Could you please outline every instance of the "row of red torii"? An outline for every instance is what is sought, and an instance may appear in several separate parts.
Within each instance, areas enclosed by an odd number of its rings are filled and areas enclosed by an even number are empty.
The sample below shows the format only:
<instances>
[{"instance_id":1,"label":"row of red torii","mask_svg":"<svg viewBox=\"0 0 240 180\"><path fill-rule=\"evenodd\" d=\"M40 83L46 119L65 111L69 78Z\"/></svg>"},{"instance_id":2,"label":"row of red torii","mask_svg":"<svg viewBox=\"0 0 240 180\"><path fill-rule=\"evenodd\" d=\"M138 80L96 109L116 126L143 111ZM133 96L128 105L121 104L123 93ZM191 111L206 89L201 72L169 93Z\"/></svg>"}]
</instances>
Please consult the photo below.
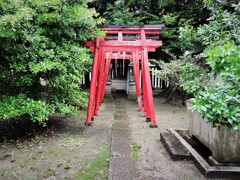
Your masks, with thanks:
<instances>
[{"instance_id":1,"label":"row of red torii","mask_svg":"<svg viewBox=\"0 0 240 180\"><path fill-rule=\"evenodd\" d=\"M148 52L155 52L156 48L160 47L162 45L162 41L152 39L151 37L155 36L159 34L163 26L162 24L158 25L129 26L104 26L99 28L106 33L106 37L104 39L100 38L95 38L97 39L89 41L84 45L90 48L90 51L94 53L94 58L92 66L92 75L90 87L88 106L87 116L85 125L91 125L94 116L98 115L99 107L103 99L109 72L111 61L113 59L118 59L131 60L133 63L133 68L136 91L136 95L138 104L138 110L142 112L142 105L144 108L144 114L146 118L146 121L151 122L149 127L157 127L157 122L156 122L152 90L149 67L148 56ZM140 85L140 66L141 64L142 76L142 91ZM148 35L150 38L149 40Z\"/></svg>"}]
</instances>

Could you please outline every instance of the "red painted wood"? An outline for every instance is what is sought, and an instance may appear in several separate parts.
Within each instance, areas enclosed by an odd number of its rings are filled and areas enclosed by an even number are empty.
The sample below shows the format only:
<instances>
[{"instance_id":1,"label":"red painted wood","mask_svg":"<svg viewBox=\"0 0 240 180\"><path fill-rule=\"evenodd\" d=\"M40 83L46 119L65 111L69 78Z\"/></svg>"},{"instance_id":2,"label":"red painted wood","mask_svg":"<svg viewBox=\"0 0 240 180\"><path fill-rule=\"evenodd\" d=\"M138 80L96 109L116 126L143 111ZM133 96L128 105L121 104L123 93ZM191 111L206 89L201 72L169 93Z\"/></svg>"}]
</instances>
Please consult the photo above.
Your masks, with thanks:
<instances>
[{"instance_id":1,"label":"red painted wood","mask_svg":"<svg viewBox=\"0 0 240 180\"><path fill-rule=\"evenodd\" d=\"M102 41L104 40L100 41L100 43L99 47L119 47L119 51L121 51L121 47L123 49L129 48L127 49L135 49L136 47L140 47L141 49L142 45L142 41L141 40L131 41ZM149 47L156 48L160 46L162 46L162 41L152 40L146 40L146 46ZM96 41L89 41L83 46L88 47L93 47L95 42Z\"/></svg>"},{"instance_id":2,"label":"red painted wood","mask_svg":"<svg viewBox=\"0 0 240 180\"><path fill-rule=\"evenodd\" d=\"M108 57L105 57L104 60L104 65L103 78L102 82L103 82L101 86L102 86L102 90L100 96L100 104L102 102L104 94L105 89L104 88L105 78L106 74L105 70L106 72L106 60L107 62L106 58ZM105 53L106 55L106 52Z\"/></svg>"},{"instance_id":3,"label":"red painted wood","mask_svg":"<svg viewBox=\"0 0 240 180\"><path fill-rule=\"evenodd\" d=\"M147 106L147 110L148 110L150 114L149 113L151 120L151 125L155 126L156 124L155 114L154 105L153 97L152 92L152 88L150 76L149 65L148 58L148 54L146 46L146 39L144 30L141 31L141 36L143 44L143 50L142 50L144 69L145 75L145 79L146 85L145 83L146 90L147 102L148 100Z\"/></svg>"},{"instance_id":4,"label":"red painted wood","mask_svg":"<svg viewBox=\"0 0 240 180\"><path fill-rule=\"evenodd\" d=\"M140 112L142 109L142 101L141 97L140 84L139 67L139 60L138 56L137 58L138 54L135 50L135 52L133 52L133 65L134 75L135 83L136 93L138 104L138 108Z\"/></svg>"},{"instance_id":5,"label":"red painted wood","mask_svg":"<svg viewBox=\"0 0 240 180\"><path fill-rule=\"evenodd\" d=\"M159 31L163 28L161 27L154 27L150 28L152 27L145 27L147 28L142 27L144 28L140 27L136 28L132 27L134 28L129 27L127 28L100 28L101 30L106 31L139 31L143 30L148 31L157 31L155 30Z\"/></svg>"},{"instance_id":6,"label":"red painted wood","mask_svg":"<svg viewBox=\"0 0 240 180\"><path fill-rule=\"evenodd\" d=\"M88 107L86 123L86 125L90 125L93 115L95 100L96 85L97 81L98 62L99 50L99 46L98 48L99 44L100 38L98 38L97 37L95 50L93 63L92 70L92 76L91 80L89 96Z\"/></svg>"},{"instance_id":7,"label":"red painted wood","mask_svg":"<svg viewBox=\"0 0 240 180\"><path fill-rule=\"evenodd\" d=\"M133 60L134 68L134 77L136 85L136 94L138 101L138 107L141 112L142 106L142 98L141 94L140 83L139 62L141 61L142 66L142 85L144 101L144 106L145 116L151 120L151 125L155 126L156 124L151 82L149 68L148 56L148 52L154 52L156 48L162 45L161 41L146 39L146 35L154 35L159 34L162 27L158 26L152 26L142 27L138 27L116 27L100 28L107 34L117 34L116 39L107 40L98 38L95 40L88 41L85 45L85 47L89 47L91 52L94 52L94 59L92 69L92 77L90 89L88 108L86 123L86 125L89 125L93 116L95 109L95 113L97 116L100 103L103 99L107 80L111 62L112 59L118 59ZM127 40L123 36L127 34L134 35L138 34L135 39ZM106 53L108 54L106 58Z\"/></svg>"},{"instance_id":8,"label":"red painted wood","mask_svg":"<svg viewBox=\"0 0 240 180\"><path fill-rule=\"evenodd\" d=\"M122 52L123 51L127 52L131 52L135 50L141 51L142 49L142 47L134 47L136 48L132 47L134 48L128 47L124 48L126 47L104 47L103 49L106 51L111 51L115 52L118 51ZM156 48L157 47L149 47L147 48L148 52L155 52Z\"/></svg>"},{"instance_id":9,"label":"red painted wood","mask_svg":"<svg viewBox=\"0 0 240 180\"><path fill-rule=\"evenodd\" d=\"M135 41L101 41L99 46L102 47L121 47L119 48L125 47L123 48L130 47L132 49L134 49L136 47L142 47L142 42L141 40L137 40ZM154 47L156 48L162 45L162 42L161 41L151 40L147 40L145 43L147 47Z\"/></svg>"},{"instance_id":10,"label":"red painted wood","mask_svg":"<svg viewBox=\"0 0 240 180\"><path fill-rule=\"evenodd\" d=\"M98 113L101 97L102 92L103 76L104 71L105 59L105 51L104 53L101 47L100 50L100 65L99 72L98 83L97 87L96 100L96 104L95 111L94 115L98 115Z\"/></svg>"},{"instance_id":11,"label":"red painted wood","mask_svg":"<svg viewBox=\"0 0 240 180\"><path fill-rule=\"evenodd\" d=\"M102 98L103 100L104 96L105 90L106 89L106 85L108 77L110 67L111 63L111 58L110 57L107 57L106 61L105 72L105 77L103 85ZM108 55L110 56L112 54Z\"/></svg>"},{"instance_id":12,"label":"red painted wood","mask_svg":"<svg viewBox=\"0 0 240 180\"><path fill-rule=\"evenodd\" d=\"M144 114L146 118L150 118L150 115L148 105L148 99L146 85L146 78L144 64L143 59L142 57L141 63L142 67L141 65L142 69L142 83L143 89L142 87L143 91L143 98L144 110Z\"/></svg>"},{"instance_id":13,"label":"red painted wood","mask_svg":"<svg viewBox=\"0 0 240 180\"><path fill-rule=\"evenodd\" d=\"M134 33L134 35L142 33L139 31L122 31L122 34L129 34L127 35L132 34L133 35ZM147 35L156 35L160 34L160 31L154 31L156 32L152 31L150 32L146 32ZM105 31L106 34L118 34L119 31Z\"/></svg>"}]
</instances>

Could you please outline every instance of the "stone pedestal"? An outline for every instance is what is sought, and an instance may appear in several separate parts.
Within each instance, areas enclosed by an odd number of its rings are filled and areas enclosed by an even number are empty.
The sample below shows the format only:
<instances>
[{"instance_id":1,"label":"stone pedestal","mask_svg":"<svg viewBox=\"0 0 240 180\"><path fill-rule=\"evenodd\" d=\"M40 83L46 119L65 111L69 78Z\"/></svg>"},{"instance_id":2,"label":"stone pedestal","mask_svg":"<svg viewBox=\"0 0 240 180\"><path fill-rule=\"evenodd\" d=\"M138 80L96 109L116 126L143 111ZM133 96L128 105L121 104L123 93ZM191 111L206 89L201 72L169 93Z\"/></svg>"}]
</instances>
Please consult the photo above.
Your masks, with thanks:
<instances>
[{"instance_id":1,"label":"stone pedestal","mask_svg":"<svg viewBox=\"0 0 240 180\"><path fill-rule=\"evenodd\" d=\"M194 136L195 137L199 140L212 151L213 157L219 162L225 163L228 162L234 162L232 163L240 162L240 133L232 129L230 129L226 127L221 127L220 130L211 126L211 123L207 123L207 121L203 119L202 118L197 112L192 112L189 108L187 111L188 114L189 124L188 132L190 136Z\"/></svg>"},{"instance_id":2,"label":"stone pedestal","mask_svg":"<svg viewBox=\"0 0 240 180\"><path fill-rule=\"evenodd\" d=\"M130 81L129 85L128 89L129 87L128 92L128 99L136 99L136 91L135 82L131 82Z\"/></svg>"},{"instance_id":3,"label":"stone pedestal","mask_svg":"<svg viewBox=\"0 0 240 180\"><path fill-rule=\"evenodd\" d=\"M111 94L111 88L112 82L111 81L107 81L105 90L105 94Z\"/></svg>"},{"instance_id":4,"label":"stone pedestal","mask_svg":"<svg viewBox=\"0 0 240 180\"><path fill-rule=\"evenodd\" d=\"M121 80L115 79L117 80L112 80L111 89L112 92L116 92L118 90L125 90L126 92L127 86L127 80Z\"/></svg>"}]
</instances>

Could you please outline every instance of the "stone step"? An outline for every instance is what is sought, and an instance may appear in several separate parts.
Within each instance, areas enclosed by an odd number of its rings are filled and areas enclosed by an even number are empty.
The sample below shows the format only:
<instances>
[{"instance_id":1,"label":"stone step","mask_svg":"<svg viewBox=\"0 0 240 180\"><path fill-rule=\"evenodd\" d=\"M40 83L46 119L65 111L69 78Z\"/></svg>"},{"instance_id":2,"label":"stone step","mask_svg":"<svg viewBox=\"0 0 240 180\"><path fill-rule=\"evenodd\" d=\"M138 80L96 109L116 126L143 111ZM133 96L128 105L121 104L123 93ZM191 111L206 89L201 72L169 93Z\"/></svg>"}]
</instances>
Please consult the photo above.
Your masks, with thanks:
<instances>
[{"instance_id":1,"label":"stone step","mask_svg":"<svg viewBox=\"0 0 240 180\"><path fill-rule=\"evenodd\" d=\"M160 135L160 139L166 149L170 155L172 159L176 161L177 160L190 160L192 156L191 155L187 148L181 143L177 137L170 132L161 132Z\"/></svg>"}]
</instances>

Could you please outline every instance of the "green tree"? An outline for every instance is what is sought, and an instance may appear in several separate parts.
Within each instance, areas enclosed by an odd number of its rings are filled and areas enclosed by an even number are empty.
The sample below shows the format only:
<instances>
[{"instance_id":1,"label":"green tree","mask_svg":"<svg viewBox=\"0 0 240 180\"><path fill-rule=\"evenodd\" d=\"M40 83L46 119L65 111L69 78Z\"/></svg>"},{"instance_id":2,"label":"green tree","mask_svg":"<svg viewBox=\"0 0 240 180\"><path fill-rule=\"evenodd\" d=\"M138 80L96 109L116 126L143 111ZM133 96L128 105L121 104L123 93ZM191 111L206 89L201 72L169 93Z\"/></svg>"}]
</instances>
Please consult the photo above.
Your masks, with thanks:
<instances>
[{"instance_id":1,"label":"green tree","mask_svg":"<svg viewBox=\"0 0 240 180\"><path fill-rule=\"evenodd\" d=\"M190 42L191 44L192 40L187 34L192 34L193 39L200 41L206 45L207 47L202 55L206 59L206 63L210 70L208 74L203 74L196 76L197 69L193 70L192 67L196 64L189 64L192 68L185 69L182 78L182 86L187 91L194 94L194 99L192 103L192 109L197 111L209 122L218 127L225 126L236 129L236 130L240 131L240 85L240 73L239 69L240 63L240 48L239 44L240 26L240 3L234 0L230 1L222 0L217 2L209 0L204 0L205 4L211 12L208 24L205 24L195 29L188 26L184 28L181 28L181 38ZM197 79L197 81L189 83L189 84L185 82L189 79ZM202 79L209 84L197 83L201 79ZM194 71L189 74L189 70ZM211 78L207 79L206 80L206 76Z\"/></svg>"},{"instance_id":2,"label":"green tree","mask_svg":"<svg viewBox=\"0 0 240 180\"><path fill-rule=\"evenodd\" d=\"M182 27L184 25L192 25L195 27L199 26L199 24L204 24L210 12L204 7L204 3L200 0L178 0L180 1L166 0L157 1L155 0L147 0L143 1L135 0L117 0L113 1L95 0L90 5L100 11L102 17L105 18L105 24L114 24L118 25L127 24L134 24L138 25L147 24L155 24L164 23L165 26L161 32L161 39L163 39L164 45L162 48L163 49L178 56L183 54L183 52L189 47L186 47L186 43L178 40L179 34L179 27ZM160 59L166 62L170 56L166 53L160 50L153 57L156 59Z\"/></svg>"},{"instance_id":3,"label":"green tree","mask_svg":"<svg viewBox=\"0 0 240 180\"><path fill-rule=\"evenodd\" d=\"M68 105L70 102L76 104L84 103L86 94L80 90L79 86L84 73L88 68L91 62L87 49L79 46L79 41L85 41L100 35L100 31L95 26L103 21L101 18L96 18L98 15L94 9L88 9L86 0L33 0L24 1L12 0L0 0L0 7L0 67L0 119L6 119L20 117L27 117L34 121L43 122L50 115L56 111L64 113L68 112L72 112L76 109ZM40 79L44 79L50 83L45 87L40 84Z\"/></svg>"},{"instance_id":4,"label":"green tree","mask_svg":"<svg viewBox=\"0 0 240 180\"><path fill-rule=\"evenodd\" d=\"M182 58L179 59L188 48L193 48L192 44L187 41L188 40L182 41L184 40L179 41L179 34L180 36L179 28L186 25L190 26L194 28L205 23L207 18L209 17L209 11L204 5L203 0L181 0L177 1L171 0L163 0L159 1L153 0L144 0L146 1L132 0L129 1L125 0L115 0L105 4L105 10L103 11L101 10L101 15L106 19L105 24L115 24L119 25L124 24L155 24L164 23L165 26L161 32L160 37L163 41L163 46L160 48L158 48L156 53L150 53L149 56L152 59L156 59L155 64L159 65L160 72L156 73L158 75L162 78L167 80L171 80L170 85L164 92L159 95L165 96L169 102L173 99L175 95L183 94L182 89L179 85L180 73L183 71L178 71L179 68L174 68L185 62L181 62ZM176 56L173 60L170 54L174 54ZM103 0L96 0L93 2L103 2ZM94 6L98 10L98 6ZM170 62L170 65L165 63ZM171 68L171 74L169 70L169 69Z\"/></svg>"}]
</instances>

